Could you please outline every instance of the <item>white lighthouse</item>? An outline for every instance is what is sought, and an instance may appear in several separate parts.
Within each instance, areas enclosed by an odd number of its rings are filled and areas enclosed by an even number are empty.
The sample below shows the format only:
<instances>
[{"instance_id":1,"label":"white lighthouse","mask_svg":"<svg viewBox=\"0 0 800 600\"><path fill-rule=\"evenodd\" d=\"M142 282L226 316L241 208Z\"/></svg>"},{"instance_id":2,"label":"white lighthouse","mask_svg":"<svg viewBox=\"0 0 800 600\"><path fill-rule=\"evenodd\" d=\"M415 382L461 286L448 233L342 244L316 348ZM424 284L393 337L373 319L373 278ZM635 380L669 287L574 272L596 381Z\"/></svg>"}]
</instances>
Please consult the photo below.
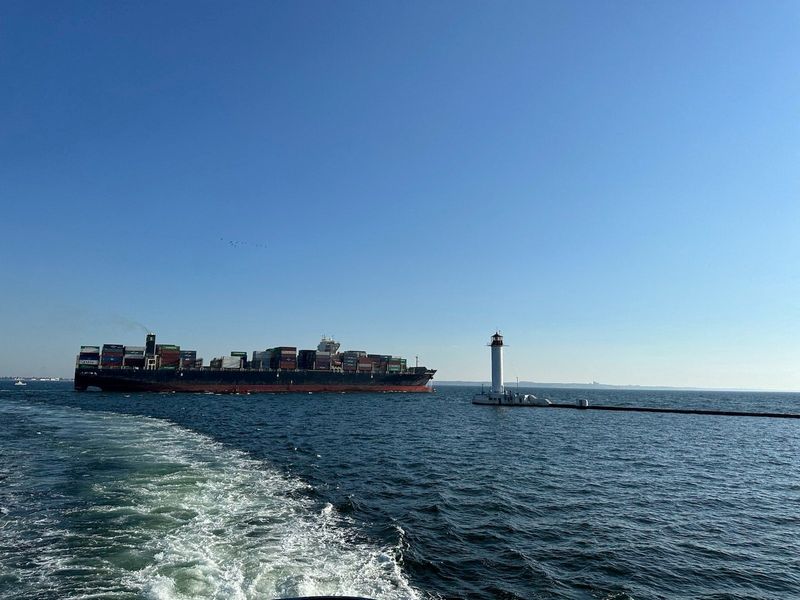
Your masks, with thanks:
<instances>
[{"instance_id":1,"label":"white lighthouse","mask_svg":"<svg viewBox=\"0 0 800 600\"><path fill-rule=\"evenodd\" d=\"M491 349L491 360L492 376L491 393L496 394L503 395L504 391L503 376L503 336L497 332L492 336L490 345Z\"/></svg>"},{"instance_id":2,"label":"white lighthouse","mask_svg":"<svg viewBox=\"0 0 800 600\"><path fill-rule=\"evenodd\" d=\"M505 389L503 381L504 377L503 368L503 352L504 344L503 337L498 331L491 338L489 345L491 349L491 365L492 375L491 388L488 393L482 392L473 397L472 404L487 405L530 406L545 406L550 405L550 401L546 399L540 399L531 394L514 393Z\"/></svg>"}]
</instances>

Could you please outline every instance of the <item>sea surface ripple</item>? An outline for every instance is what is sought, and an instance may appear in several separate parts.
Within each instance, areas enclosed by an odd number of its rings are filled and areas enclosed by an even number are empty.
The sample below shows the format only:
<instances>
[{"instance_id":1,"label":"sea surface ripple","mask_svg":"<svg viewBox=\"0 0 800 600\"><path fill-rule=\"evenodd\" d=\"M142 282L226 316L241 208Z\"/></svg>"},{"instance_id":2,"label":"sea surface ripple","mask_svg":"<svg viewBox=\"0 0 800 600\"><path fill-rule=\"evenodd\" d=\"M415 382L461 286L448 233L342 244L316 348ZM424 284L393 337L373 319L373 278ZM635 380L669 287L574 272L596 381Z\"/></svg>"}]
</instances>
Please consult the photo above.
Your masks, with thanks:
<instances>
[{"instance_id":1,"label":"sea surface ripple","mask_svg":"<svg viewBox=\"0 0 800 600\"><path fill-rule=\"evenodd\" d=\"M75 393L64 383L32 382L22 390L2 381L0 385L0 598L269 598L307 594L351 594L390 599L410 598L731 599L800 597L800 420L472 406L472 388L442 386L432 395L301 394L245 396ZM800 394L559 390L534 390L561 403L585 396L591 403L800 413Z\"/></svg>"}]
</instances>

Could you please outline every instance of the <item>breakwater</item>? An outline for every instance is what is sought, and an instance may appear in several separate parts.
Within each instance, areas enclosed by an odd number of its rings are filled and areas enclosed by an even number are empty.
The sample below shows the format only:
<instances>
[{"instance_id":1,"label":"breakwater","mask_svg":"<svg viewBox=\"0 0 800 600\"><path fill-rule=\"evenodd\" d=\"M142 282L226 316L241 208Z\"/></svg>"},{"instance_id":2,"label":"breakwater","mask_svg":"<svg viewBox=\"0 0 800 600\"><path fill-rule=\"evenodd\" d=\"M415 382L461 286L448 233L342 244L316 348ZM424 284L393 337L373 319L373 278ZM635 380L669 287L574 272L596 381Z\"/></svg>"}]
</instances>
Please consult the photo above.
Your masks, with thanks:
<instances>
[{"instance_id":1,"label":"breakwater","mask_svg":"<svg viewBox=\"0 0 800 600\"><path fill-rule=\"evenodd\" d=\"M582 410L593 410L627 412L660 413L724 416L743 417L780 418L789 419L800 419L800 413L759 412L743 411L717 410L686 408L677 408L630 406L586 405L562 403L552 403L548 405L511 405L515 406L529 406L533 408L560 408Z\"/></svg>"}]
</instances>

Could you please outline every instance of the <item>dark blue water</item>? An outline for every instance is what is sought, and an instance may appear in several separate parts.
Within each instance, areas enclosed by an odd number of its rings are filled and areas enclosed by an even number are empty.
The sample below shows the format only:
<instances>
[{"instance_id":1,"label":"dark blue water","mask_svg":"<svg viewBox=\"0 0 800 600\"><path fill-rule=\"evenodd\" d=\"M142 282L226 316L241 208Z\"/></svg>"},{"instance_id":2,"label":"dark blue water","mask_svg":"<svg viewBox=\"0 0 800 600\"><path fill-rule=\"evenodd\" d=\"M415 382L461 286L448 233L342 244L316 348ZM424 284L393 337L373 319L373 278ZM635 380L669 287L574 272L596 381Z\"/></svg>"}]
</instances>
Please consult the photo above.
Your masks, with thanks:
<instances>
[{"instance_id":1,"label":"dark blue water","mask_svg":"<svg viewBox=\"0 0 800 600\"><path fill-rule=\"evenodd\" d=\"M800 421L769 419L472 406L472 388L441 387L435 395L255 395L251 396L74 394L67 385L33 382L21 390L3 382L0 394L0 598L268 598L311 593L361 594L381 598L800 598ZM586 397L593 403L800 412L800 395L780 394L537 390L557 402Z\"/></svg>"}]
</instances>

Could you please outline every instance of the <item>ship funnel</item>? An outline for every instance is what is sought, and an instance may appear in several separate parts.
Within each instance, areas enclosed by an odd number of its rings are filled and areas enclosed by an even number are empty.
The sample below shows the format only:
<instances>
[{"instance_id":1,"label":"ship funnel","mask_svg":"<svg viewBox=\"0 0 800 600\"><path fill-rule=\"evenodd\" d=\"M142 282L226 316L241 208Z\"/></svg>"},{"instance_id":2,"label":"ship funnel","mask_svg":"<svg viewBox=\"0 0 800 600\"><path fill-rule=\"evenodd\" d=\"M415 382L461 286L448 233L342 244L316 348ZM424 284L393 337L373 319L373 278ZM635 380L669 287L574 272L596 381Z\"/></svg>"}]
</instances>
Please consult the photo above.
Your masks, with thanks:
<instances>
[{"instance_id":1,"label":"ship funnel","mask_svg":"<svg viewBox=\"0 0 800 600\"><path fill-rule=\"evenodd\" d=\"M147 356L155 356L156 352L156 337L155 333L148 333L146 337L145 354Z\"/></svg>"}]
</instances>

